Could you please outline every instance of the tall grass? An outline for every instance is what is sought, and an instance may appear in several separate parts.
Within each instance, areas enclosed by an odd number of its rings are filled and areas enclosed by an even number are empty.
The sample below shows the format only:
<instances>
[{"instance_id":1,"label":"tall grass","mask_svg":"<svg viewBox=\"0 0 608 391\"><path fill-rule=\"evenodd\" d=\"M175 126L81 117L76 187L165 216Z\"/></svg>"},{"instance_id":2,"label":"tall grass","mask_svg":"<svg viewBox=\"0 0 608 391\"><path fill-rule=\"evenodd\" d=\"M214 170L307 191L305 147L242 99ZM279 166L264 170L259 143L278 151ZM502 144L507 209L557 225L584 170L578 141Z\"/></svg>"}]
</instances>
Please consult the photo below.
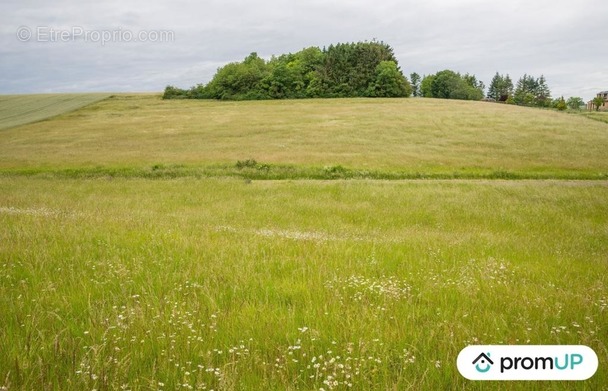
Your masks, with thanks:
<instances>
[{"instance_id":1,"label":"tall grass","mask_svg":"<svg viewBox=\"0 0 608 391\"><path fill-rule=\"evenodd\" d=\"M158 181L121 178L85 180L0 177L0 355L0 385L12 390L52 389L63 390L133 390L216 389L228 390L375 389L600 389L608 383L607 361L608 269L608 188L605 182L529 181L456 182L306 181L253 181L187 178ZM456 355L467 344L585 344L596 350L601 364L595 376L586 382L478 383L465 380L456 371Z\"/></svg>"}]
</instances>

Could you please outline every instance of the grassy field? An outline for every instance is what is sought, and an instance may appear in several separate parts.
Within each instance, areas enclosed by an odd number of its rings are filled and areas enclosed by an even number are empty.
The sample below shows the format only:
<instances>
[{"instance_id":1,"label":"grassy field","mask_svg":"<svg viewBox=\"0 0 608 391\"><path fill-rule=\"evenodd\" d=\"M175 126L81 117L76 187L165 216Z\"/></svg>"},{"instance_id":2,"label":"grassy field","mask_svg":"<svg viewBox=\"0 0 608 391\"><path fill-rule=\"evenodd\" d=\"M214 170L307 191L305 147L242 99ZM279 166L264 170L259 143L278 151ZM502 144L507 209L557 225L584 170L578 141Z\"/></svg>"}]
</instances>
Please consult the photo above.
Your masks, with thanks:
<instances>
[{"instance_id":1,"label":"grassy field","mask_svg":"<svg viewBox=\"0 0 608 391\"><path fill-rule=\"evenodd\" d=\"M608 123L608 111L593 111L589 112L585 111L585 112L576 113L584 116L587 118L606 123Z\"/></svg>"},{"instance_id":2,"label":"grassy field","mask_svg":"<svg viewBox=\"0 0 608 391\"><path fill-rule=\"evenodd\" d=\"M0 95L0 130L40 121L62 114L69 112L100 101L109 97L110 94L92 93L86 94L50 94L28 95Z\"/></svg>"},{"instance_id":3,"label":"grassy field","mask_svg":"<svg viewBox=\"0 0 608 391\"><path fill-rule=\"evenodd\" d=\"M480 102L465 102L425 99L361 99L243 102L185 101L164 101L154 94L115 97L48 121L3 131L0 140L0 171L54 172L67 170L75 175L119 173L141 176L154 170L175 175L198 175L206 176L231 175L237 161L254 160L262 165L248 174L269 178L338 176L383 178L446 177L582 178L587 179L608 178L608 124L565 113Z\"/></svg>"},{"instance_id":4,"label":"grassy field","mask_svg":"<svg viewBox=\"0 0 608 391\"><path fill-rule=\"evenodd\" d=\"M164 102L153 96L119 96L49 120L0 132L0 389L15 390L482 390L603 390L608 380L608 183L600 174L608 171L606 148L608 124L573 115L488 104L424 100L344 100L234 103L177 101ZM580 344L590 346L598 354L600 366L594 377L584 382L471 382L458 375L455 357L469 344ZM478 175L500 169L525 176L544 171L557 178L594 176L595 180L290 180L289 170L312 176L316 173L351 175L363 169L385 174L418 170L432 174L466 171ZM237 177L275 170L283 180L245 180Z\"/></svg>"}]
</instances>

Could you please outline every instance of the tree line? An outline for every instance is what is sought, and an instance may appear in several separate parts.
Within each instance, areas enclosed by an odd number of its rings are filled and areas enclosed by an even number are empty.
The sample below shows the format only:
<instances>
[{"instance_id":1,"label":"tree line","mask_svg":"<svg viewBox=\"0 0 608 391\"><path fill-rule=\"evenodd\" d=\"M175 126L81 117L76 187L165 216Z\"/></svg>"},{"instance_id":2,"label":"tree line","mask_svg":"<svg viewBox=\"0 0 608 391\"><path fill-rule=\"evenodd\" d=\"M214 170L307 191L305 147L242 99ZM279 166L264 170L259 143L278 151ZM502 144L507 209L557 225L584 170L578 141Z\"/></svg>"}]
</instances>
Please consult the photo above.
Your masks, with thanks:
<instances>
[{"instance_id":1,"label":"tree line","mask_svg":"<svg viewBox=\"0 0 608 391\"><path fill-rule=\"evenodd\" d=\"M411 86L399 67L392 48L383 42L373 41L332 45L326 48L310 47L297 52L273 57L267 62L253 52L241 62L230 63L220 68L208 84L198 84L187 91L168 85L163 96L165 99L186 98L230 100L281 99L348 97L407 97L411 95Z\"/></svg>"},{"instance_id":2,"label":"tree line","mask_svg":"<svg viewBox=\"0 0 608 391\"><path fill-rule=\"evenodd\" d=\"M268 62L253 52L242 61L230 63L220 68L209 83L197 85L186 90L167 85L163 95L163 99L198 99L243 100L317 98L356 97L407 97L411 95L431 98L473 100L487 100L524 106L579 109L585 104L580 97L552 99L550 89L544 76L536 77L525 74L514 84L509 75L495 74L485 94L486 85L473 74L463 74L447 69L434 74L421 76L411 72L409 80L403 73L391 47L386 43L373 40L369 42L341 43L324 48L310 47L298 52L274 56Z\"/></svg>"},{"instance_id":3,"label":"tree line","mask_svg":"<svg viewBox=\"0 0 608 391\"><path fill-rule=\"evenodd\" d=\"M524 106L552 108L560 110L565 110L568 108L575 110L581 109L585 104L582 98L578 97L570 97L567 101L563 96L552 100L550 89L544 76L536 77L526 74L523 75L514 86L512 81L509 75L502 75L497 72L494 76L488 89L487 98L499 102Z\"/></svg>"}]
</instances>

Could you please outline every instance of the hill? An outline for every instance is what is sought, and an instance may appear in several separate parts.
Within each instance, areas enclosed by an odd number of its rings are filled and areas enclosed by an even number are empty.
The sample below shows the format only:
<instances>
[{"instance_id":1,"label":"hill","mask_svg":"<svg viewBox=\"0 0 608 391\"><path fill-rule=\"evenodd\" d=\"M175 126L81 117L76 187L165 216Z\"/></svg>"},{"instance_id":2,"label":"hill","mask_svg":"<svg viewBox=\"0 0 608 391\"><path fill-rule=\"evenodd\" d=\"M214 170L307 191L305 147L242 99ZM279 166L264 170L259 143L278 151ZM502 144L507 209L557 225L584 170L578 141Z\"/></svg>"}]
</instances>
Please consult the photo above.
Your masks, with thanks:
<instances>
[{"instance_id":1,"label":"hill","mask_svg":"<svg viewBox=\"0 0 608 391\"><path fill-rule=\"evenodd\" d=\"M42 120L72 111L107 98L110 94L91 93L86 94L47 94L25 95L0 95L0 130Z\"/></svg>"},{"instance_id":2,"label":"hill","mask_svg":"<svg viewBox=\"0 0 608 391\"><path fill-rule=\"evenodd\" d=\"M0 170L11 172L18 171L71 170L82 174L109 173L140 176L149 174L194 175L237 175L263 178L350 177L395 178L430 177L597 178L608 174L608 124L571 114L499 104L428 99L345 99L227 102L191 100L163 100L157 95L122 95L113 97L51 120L4 130L0 143Z\"/></svg>"}]
</instances>

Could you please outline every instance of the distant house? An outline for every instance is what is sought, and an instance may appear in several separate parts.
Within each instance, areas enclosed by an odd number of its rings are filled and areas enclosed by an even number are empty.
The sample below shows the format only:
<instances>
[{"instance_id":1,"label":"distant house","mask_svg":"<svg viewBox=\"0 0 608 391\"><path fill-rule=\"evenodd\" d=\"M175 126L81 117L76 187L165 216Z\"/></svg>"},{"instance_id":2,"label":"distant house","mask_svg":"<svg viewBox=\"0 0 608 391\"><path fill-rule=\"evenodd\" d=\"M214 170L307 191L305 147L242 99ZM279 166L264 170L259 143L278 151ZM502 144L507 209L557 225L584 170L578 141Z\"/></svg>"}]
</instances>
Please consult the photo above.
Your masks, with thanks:
<instances>
[{"instance_id":1,"label":"distant house","mask_svg":"<svg viewBox=\"0 0 608 391\"><path fill-rule=\"evenodd\" d=\"M608 91L602 91L597 94L597 97L600 97L604 99L604 101L603 105L599 107L599 110L604 111L608 111ZM587 109L590 110L595 110L595 107L592 100L587 103Z\"/></svg>"}]
</instances>

